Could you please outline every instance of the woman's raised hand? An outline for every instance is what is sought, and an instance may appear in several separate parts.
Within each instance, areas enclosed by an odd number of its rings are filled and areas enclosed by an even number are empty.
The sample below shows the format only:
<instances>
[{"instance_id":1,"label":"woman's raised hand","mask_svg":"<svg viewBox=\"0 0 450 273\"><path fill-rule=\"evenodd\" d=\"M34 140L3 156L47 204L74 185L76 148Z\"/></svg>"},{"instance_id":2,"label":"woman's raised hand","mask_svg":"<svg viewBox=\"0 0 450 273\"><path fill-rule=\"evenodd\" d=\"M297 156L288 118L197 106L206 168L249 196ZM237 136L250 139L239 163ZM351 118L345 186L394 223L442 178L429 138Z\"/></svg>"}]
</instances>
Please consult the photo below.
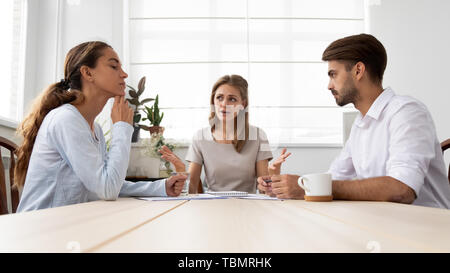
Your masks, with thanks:
<instances>
[{"instance_id":1,"label":"woman's raised hand","mask_svg":"<svg viewBox=\"0 0 450 273\"><path fill-rule=\"evenodd\" d=\"M116 96L114 99L114 103L111 112L111 118L113 123L120 122L118 121L123 121L128 123L133 126L133 116L134 112L132 108L128 106L128 102L125 100L124 96Z\"/></svg>"},{"instance_id":2,"label":"woman's raised hand","mask_svg":"<svg viewBox=\"0 0 450 273\"><path fill-rule=\"evenodd\" d=\"M167 161L168 161L174 165L176 172L185 172L186 168L184 164L181 159L172 152L168 147L164 145L164 146L160 147L162 148L158 151L162 154L161 158Z\"/></svg>"},{"instance_id":3,"label":"woman's raised hand","mask_svg":"<svg viewBox=\"0 0 450 273\"><path fill-rule=\"evenodd\" d=\"M290 152L286 154L286 148L283 148L283 149L280 156L270 164L268 168L269 172L269 174L273 175L274 174L280 174L281 170L281 166L284 161L285 163L286 158L290 156L291 154Z\"/></svg>"}]
</instances>

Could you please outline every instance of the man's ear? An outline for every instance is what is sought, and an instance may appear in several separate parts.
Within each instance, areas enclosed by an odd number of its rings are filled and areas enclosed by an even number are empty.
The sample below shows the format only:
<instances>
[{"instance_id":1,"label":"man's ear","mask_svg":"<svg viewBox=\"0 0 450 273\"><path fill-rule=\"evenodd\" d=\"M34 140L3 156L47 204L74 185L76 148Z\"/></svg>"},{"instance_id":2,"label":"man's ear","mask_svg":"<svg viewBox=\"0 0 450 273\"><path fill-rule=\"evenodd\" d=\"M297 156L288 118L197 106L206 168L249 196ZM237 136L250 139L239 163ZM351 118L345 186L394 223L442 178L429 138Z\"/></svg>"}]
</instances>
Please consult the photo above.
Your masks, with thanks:
<instances>
[{"instance_id":1,"label":"man's ear","mask_svg":"<svg viewBox=\"0 0 450 273\"><path fill-rule=\"evenodd\" d=\"M365 64L362 62L357 62L354 67L354 75L357 80L360 80L363 76L365 73Z\"/></svg>"},{"instance_id":2,"label":"man's ear","mask_svg":"<svg viewBox=\"0 0 450 273\"><path fill-rule=\"evenodd\" d=\"M88 66L84 65L80 67L80 73L82 77L83 78L88 81L91 82L93 81L92 72L90 68Z\"/></svg>"}]
</instances>

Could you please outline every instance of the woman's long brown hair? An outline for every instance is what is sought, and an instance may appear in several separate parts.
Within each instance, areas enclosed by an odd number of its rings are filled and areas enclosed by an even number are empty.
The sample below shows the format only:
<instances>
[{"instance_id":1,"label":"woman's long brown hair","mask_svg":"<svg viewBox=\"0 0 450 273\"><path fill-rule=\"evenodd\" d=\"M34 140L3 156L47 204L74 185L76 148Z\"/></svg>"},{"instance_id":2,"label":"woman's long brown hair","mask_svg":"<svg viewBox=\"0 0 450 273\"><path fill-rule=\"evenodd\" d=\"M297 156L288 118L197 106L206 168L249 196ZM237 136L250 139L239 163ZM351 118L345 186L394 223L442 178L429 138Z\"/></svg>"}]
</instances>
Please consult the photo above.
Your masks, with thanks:
<instances>
[{"instance_id":1,"label":"woman's long brown hair","mask_svg":"<svg viewBox=\"0 0 450 273\"><path fill-rule=\"evenodd\" d=\"M209 118L210 123L212 132L214 132L215 128L216 117L214 107L214 100L217 89L221 86L225 84L233 87L240 91L241 99L245 101L245 105L244 110L240 110L238 116L234 118L234 138L232 141L233 146L238 153L242 150L249 137L249 123L248 102L249 104L248 95L248 84L246 80L242 77L238 75L225 75L217 80L213 87L210 99L211 111ZM238 128L238 120L245 111L245 128ZM243 140L242 138L242 134L245 133ZM246 129L243 133L241 129Z\"/></svg>"},{"instance_id":2,"label":"woman's long brown hair","mask_svg":"<svg viewBox=\"0 0 450 273\"><path fill-rule=\"evenodd\" d=\"M22 145L16 151L18 159L14 172L15 179L14 186L20 188L24 187L27 172L31 155L39 129L46 115L52 110L64 104L69 103L76 105L84 102L84 96L81 91L82 87L80 67L85 66L95 68L97 61L102 55L102 50L110 46L104 42L92 41L80 44L71 49L66 56L64 67L64 79L60 82L52 84L45 89L35 100L29 113L18 127L16 134L23 137Z\"/></svg>"}]
</instances>

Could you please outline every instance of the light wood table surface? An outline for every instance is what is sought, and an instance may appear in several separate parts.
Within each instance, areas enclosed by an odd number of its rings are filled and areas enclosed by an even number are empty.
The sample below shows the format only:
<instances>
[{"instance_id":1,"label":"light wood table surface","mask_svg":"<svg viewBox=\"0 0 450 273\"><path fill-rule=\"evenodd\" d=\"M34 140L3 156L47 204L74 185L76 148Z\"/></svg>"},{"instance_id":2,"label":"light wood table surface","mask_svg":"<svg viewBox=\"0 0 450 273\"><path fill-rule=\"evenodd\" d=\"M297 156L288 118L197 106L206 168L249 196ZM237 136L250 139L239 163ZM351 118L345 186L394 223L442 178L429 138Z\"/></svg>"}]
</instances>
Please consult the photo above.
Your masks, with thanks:
<instances>
[{"instance_id":1,"label":"light wood table surface","mask_svg":"<svg viewBox=\"0 0 450 273\"><path fill-rule=\"evenodd\" d=\"M423 207L384 202L357 202L353 201L309 202L301 200L249 200L236 198L208 200L143 201L131 198L121 198L116 201L98 201L50 209L4 216L0 216L0 252L223 252L227 253L320 252L450 252L450 210Z\"/></svg>"},{"instance_id":2,"label":"light wood table surface","mask_svg":"<svg viewBox=\"0 0 450 273\"><path fill-rule=\"evenodd\" d=\"M109 243L95 250L101 252L114 252L118 251L131 252L252 252L261 253L284 252L450 252L450 211L446 210L381 202L359 202L337 201L322 203L297 200L274 201L266 200L222 199L220 200L192 200L160 218Z\"/></svg>"},{"instance_id":3,"label":"light wood table surface","mask_svg":"<svg viewBox=\"0 0 450 273\"><path fill-rule=\"evenodd\" d=\"M386 202L338 202L334 201L330 203L308 202L294 202L295 206L303 208L322 215L342 222L368 232L382 236L403 245L402 251L405 251L417 249L421 252L450 252L450 210Z\"/></svg>"},{"instance_id":4,"label":"light wood table surface","mask_svg":"<svg viewBox=\"0 0 450 273\"><path fill-rule=\"evenodd\" d=\"M116 201L97 201L43 210L0 216L0 252L85 252L110 241L157 218L187 201L154 202L150 202L129 198L120 198Z\"/></svg>"}]
</instances>

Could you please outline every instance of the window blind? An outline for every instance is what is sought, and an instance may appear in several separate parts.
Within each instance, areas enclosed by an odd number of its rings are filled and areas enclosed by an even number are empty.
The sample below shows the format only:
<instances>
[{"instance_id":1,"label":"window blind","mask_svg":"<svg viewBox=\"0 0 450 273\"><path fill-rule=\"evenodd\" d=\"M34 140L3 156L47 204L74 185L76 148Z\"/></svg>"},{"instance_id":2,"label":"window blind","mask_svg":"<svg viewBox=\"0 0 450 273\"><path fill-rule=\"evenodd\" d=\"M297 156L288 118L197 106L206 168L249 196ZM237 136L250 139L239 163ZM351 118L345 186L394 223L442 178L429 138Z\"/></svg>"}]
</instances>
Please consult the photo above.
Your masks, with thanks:
<instances>
[{"instance_id":1,"label":"window blind","mask_svg":"<svg viewBox=\"0 0 450 273\"><path fill-rule=\"evenodd\" d=\"M4 0L0 2L0 24L3 26L0 29L0 34L3 40L1 44L0 57L3 63L0 67L0 82L2 82L2 98L0 101L0 119L9 123L16 123L20 120L22 115L21 106L23 98L22 94L23 78L24 27L25 15L25 0Z\"/></svg>"},{"instance_id":2,"label":"window blind","mask_svg":"<svg viewBox=\"0 0 450 273\"><path fill-rule=\"evenodd\" d=\"M328 89L327 64L321 61L322 51L335 39L364 32L364 1L356 0L333 1L283 0L128 0L128 28L129 84L136 86L142 76L148 77L144 97L155 97L159 93L160 107L165 114L161 125L166 127L165 136L182 141L189 141L196 130L208 125L209 103L212 86L218 78L226 74L238 74L246 78L249 84L249 109L250 123L263 129L267 134L271 143L288 144L342 144L342 113L344 109L337 106Z\"/></svg>"}]
</instances>

